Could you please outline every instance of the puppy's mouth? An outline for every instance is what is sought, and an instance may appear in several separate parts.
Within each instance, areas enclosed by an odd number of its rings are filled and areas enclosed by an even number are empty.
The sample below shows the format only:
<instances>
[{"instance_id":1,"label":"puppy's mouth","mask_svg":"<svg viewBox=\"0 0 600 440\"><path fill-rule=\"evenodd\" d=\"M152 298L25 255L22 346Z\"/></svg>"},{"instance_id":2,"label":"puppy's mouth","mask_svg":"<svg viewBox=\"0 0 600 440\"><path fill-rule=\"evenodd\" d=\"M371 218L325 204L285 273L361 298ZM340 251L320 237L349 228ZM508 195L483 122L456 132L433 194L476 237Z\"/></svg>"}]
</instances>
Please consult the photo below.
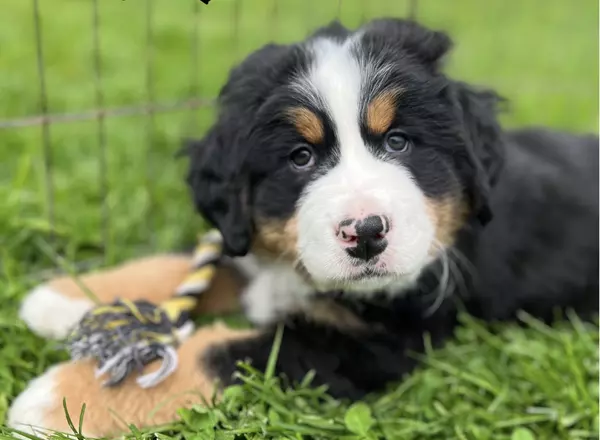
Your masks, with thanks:
<instances>
[{"instance_id":1,"label":"puppy's mouth","mask_svg":"<svg viewBox=\"0 0 600 440\"><path fill-rule=\"evenodd\" d=\"M374 279L381 278L386 278L392 276L390 272L374 268L375 267L366 267L361 270L357 273L353 274L346 278L349 281L358 281Z\"/></svg>"},{"instance_id":2,"label":"puppy's mouth","mask_svg":"<svg viewBox=\"0 0 600 440\"><path fill-rule=\"evenodd\" d=\"M351 273L345 273L341 276L336 276L324 279L317 279L309 272L301 261L297 261L295 265L296 272L310 285L314 287L316 291L321 292L336 291L355 292L369 292L383 290L393 283L398 281L398 276L392 272L369 266L360 268L354 267Z\"/></svg>"},{"instance_id":3,"label":"puppy's mouth","mask_svg":"<svg viewBox=\"0 0 600 440\"><path fill-rule=\"evenodd\" d=\"M380 279L394 277L393 273L376 267L372 265L360 267L360 264L352 264L353 270L351 273L339 278L330 278L327 280L341 283L346 282L358 282L366 280ZM314 284L316 280L314 278L300 259L294 263L295 271L306 280Z\"/></svg>"},{"instance_id":4,"label":"puppy's mouth","mask_svg":"<svg viewBox=\"0 0 600 440\"><path fill-rule=\"evenodd\" d=\"M410 288L414 285L421 272L423 265L403 271L397 271L398 267L391 265L385 255L376 256L369 261L361 261L360 259L348 258L335 264L331 264L328 268L332 270L312 272L303 260L299 251L294 264L295 272L302 277L308 285L313 287L316 292L343 291L344 292L365 295L388 290L396 292Z\"/></svg>"}]
</instances>

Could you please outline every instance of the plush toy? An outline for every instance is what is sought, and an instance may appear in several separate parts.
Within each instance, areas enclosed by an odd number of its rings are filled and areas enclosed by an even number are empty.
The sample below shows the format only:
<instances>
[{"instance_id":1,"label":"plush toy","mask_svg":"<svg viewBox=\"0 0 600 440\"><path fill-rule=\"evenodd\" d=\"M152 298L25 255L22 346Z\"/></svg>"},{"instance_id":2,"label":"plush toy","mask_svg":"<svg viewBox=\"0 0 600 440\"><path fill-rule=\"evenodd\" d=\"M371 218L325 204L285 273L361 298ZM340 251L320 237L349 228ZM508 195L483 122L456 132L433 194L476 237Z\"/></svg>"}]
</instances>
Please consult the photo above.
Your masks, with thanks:
<instances>
[{"instance_id":1,"label":"plush toy","mask_svg":"<svg viewBox=\"0 0 600 440\"><path fill-rule=\"evenodd\" d=\"M66 346L72 359L94 358L98 362L97 377L107 375L106 386L115 386L122 382L127 376L135 371L141 371L143 367L158 358L162 359L162 366L156 371L137 378L137 383L143 388L155 386L171 374L178 367L176 346L193 331L194 325L190 318L190 313L196 306L200 295L209 288L222 255L222 241L220 232L212 230L199 238L199 243L194 252L192 267L190 273L179 286L171 299L161 304L153 304L145 300L135 301L120 299L111 304L100 305L87 312L77 325L72 329L66 340Z\"/></svg>"}]
</instances>

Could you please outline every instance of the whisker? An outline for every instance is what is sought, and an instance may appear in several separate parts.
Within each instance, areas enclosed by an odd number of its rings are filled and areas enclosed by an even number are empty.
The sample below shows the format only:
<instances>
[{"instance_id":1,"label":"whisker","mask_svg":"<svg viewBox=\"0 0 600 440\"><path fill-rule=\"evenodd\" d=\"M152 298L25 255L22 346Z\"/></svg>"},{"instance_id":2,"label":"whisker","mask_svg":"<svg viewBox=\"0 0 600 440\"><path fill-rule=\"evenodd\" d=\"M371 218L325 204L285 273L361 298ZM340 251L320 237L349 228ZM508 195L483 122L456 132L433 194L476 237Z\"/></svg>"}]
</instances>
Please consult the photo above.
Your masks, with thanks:
<instances>
[{"instance_id":1,"label":"whisker","mask_svg":"<svg viewBox=\"0 0 600 440\"><path fill-rule=\"evenodd\" d=\"M448 287L450 276L450 266L448 254L444 248L439 243L435 242L433 243L440 252L440 257L442 264L442 272L439 278L438 288L436 290L437 294L433 304L425 310L424 315L425 317L429 317L439 309L443 302L451 294L451 290Z\"/></svg>"},{"instance_id":2,"label":"whisker","mask_svg":"<svg viewBox=\"0 0 600 440\"><path fill-rule=\"evenodd\" d=\"M457 249L452 247L447 250L457 259L456 263L462 263L465 270L469 272L472 277L476 277L476 271L474 266L464 254Z\"/></svg>"},{"instance_id":3,"label":"whisker","mask_svg":"<svg viewBox=\"0 0 600 440\"><path fill-rule=\"evenodd\" d=\"M458 292L461 297L466 297L468 294L468 287L464 276L458 264L454 259L450 258L448 262L452 264L450 268L452 272L453 276Z\"/></svg>"}]
</instances>

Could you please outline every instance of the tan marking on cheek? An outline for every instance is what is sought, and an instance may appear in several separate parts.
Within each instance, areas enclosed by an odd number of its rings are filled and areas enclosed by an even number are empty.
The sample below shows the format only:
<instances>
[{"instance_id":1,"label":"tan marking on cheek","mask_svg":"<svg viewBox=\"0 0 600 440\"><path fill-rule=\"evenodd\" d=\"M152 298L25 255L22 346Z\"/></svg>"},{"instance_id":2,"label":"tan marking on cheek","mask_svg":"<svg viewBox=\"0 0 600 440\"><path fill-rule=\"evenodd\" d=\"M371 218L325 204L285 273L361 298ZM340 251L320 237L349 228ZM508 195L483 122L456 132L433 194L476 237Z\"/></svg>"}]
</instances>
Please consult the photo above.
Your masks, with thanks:
<instances>
[{"instance_id":1,"label":"tan marking on cheek","mask_svg":"<svg viewBox=\"0 0 600 440\"><path fill-rule=\"evenodd\" d=\"M465 201L458 197L454 196L450 196L445 198L439 199L427 198L426 203L428 214L435 227L435 236L437 243L445 248L452 246L455 242L457 233L465 224L469 210L468 206ZM435 245L430 250L430 254L437 254L439 251Z\"/></svg>"},{"instance_id":2,"label":"tan marking on cheek","mask_svg":"<svg viewBox=\"0 0 600 440\"><path fill-rule=\"evenodd\" d=\"M400 93L400 90L392 90L390 91L385 91L374 98L368 105L366 118L367 125L370 131L375 134L382 134L389 130L396 114L396 106L397 98Z\"/></svg>"},{"instance_id":3,"label":"tan marking on cheek","mask_svg":"<svg viewBox=\"0 0 600 440\"><path fill-rule=\"evenodd\" d=\"M309 142L313 144L318 144L323 142L324 136L324 128L321 119L313 112L303 107L298 107L287 110L288 115L299 133Z\"/></svg>"},{"instance_id":4,"label":"tan marking on cheek","mask_svg":"<svg viewBox=\"0 0 600 440\"><path fill-rule=\"evenodd\" d=\"M62 404L65 396L69 413L73 418L80 414L82 404L86 404L85 416L83 425L84 433L92 433L96 436L109 436L128 431L123 422L135 424L139 428L172 422L178 419L177 411L181 408L188 408L194 405L203 405L203 399L210 401L214 394L219 395L215 381L200 361L201 355L213 346L254 337L260 334L255 330L236 330L228 328L221 323L200 329L178 348L179 363L177 370L163 382L152 388L142 389L135 383L136 374L132 374L121 385L111 388L101 387L101 381L94 377L95 362L89 361L69 362L61 365L55 380L55 402L46 412L44 427L69 432ZM154 362L143 369L145 374L159 368L160 362Z\"/></svg>"},{"instance_id":5,"label":"tan marking on cheek","mask_svg":"<svg viewBox=\"0 0 600 440\"><path fill-rule=\"evenodd\" d=\"M297 224L297 218L295 215L286 220L270 220L266 219L257 221L257 232L253 246L253 251L259 256L280 259L286 261L294 261L297 257L297 243L298 239Z\"/></svg>"}]
</instances>

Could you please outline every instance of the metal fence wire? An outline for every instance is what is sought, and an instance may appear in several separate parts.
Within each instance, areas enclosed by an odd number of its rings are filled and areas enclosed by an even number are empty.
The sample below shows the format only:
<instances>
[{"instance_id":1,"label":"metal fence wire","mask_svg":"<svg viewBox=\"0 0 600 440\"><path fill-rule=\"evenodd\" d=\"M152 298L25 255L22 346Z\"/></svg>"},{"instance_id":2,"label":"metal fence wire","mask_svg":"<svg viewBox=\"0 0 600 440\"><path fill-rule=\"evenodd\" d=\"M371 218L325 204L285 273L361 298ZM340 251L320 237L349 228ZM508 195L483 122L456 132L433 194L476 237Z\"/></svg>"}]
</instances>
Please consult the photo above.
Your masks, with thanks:
<instances>
[{"instance_id":1,"label":"metal fence wire","mask_svg":"<svg viewBox=\"0 0 600 440\"><path fill-rule=\"evenodd\" d=\"M105 89L103 79L103 55L101 50L103 21L110 18L100 14L100 0L88 0L92 38L90 59L93 70L94 107L84 111L60 113L52 112L49 103L45 56L44 20L40 0L31 0L31 10L34 32L35 59L39 92L39 113L21 117L0 119L0 131L40 127L43 159L43 174L47 219L50 231L54 231L56 226L54 169L53 156L55 144L52 139L52 128L58 124L70 124L95 121L96 129L99 199L101 216L100 229L100 240L104 243L108 242L111 228L111 214L107 198L109 191L107 149L107 119L141 116L145 117L145 140L147 153L152 155L156 124L155 115L163 113L193 111L212 106L214 97L200 97L201 76L199 67L203 61L199 50L200 30L200 15L209 12L210 8L217 0L209 4L200 0L180 0L189 1L193 18L189 36L192 49L190 53L191 75L188 97L171 103L156 100L154 67L155 63L155 0L144 0L145 51L144 74L145 100L134 105L111 107L105 106ZM269 24L265 32L268 40L275 40L283 1L273 0L269 13ZM227 24L234 42L240 42L240 28L241 0L231 0L233 15ZM149 212L153 212L152 170L148 170L146 186L149 196ZM412 18L416 16L418 0L407 0L405 15ZM362 23L367 20L368 1L359 2ZM337 18L340 18L343 0L337 0ZM240 58L239 45L235 43L236 60ZM145 216L152 223L152 214ZM152 231L152 224L146 226Z\"/></svg>"}]
</instances>

